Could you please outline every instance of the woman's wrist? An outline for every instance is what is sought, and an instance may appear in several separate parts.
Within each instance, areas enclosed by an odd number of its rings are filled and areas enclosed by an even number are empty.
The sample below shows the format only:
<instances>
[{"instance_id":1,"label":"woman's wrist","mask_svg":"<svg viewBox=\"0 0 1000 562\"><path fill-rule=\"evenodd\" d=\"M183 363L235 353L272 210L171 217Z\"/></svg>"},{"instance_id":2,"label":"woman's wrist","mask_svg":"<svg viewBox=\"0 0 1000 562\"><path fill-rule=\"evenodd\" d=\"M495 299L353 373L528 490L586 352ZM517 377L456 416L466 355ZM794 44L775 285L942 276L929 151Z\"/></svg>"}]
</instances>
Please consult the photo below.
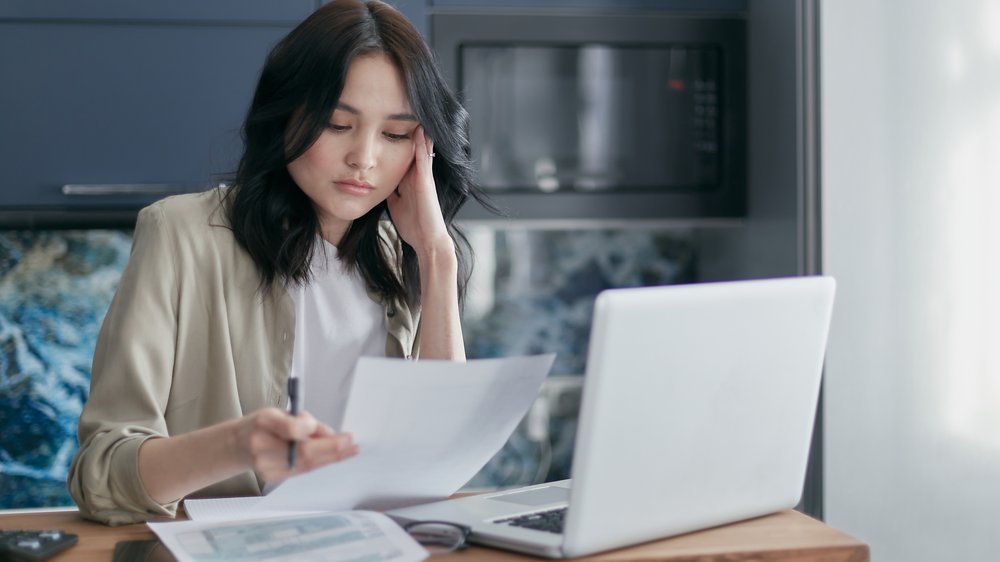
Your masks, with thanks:
<instances>
[{"instance_id":1,"label":"woman's wrist","mask_svg":"<svg viewBox=\"0 0 1000 562\"><path fill-rule=\"evenodd\" d=\"M428 267L436 269L448 267L457 268L457 256L454 241L448 236L444 236L437 240L428 244L423 248L419 249L415 249L419 263L421 268Z\"/></svg>"},{"instance_id":2,"label":"woman's wrist","mask_svg":"<svg viewBox=\"0 0 1000 562\"><path fill-rule=\"evenodd\" d=\"M147 492L154 500L165 503L179 499L194 491L236 475L252 468L241 442L241 417L175 437L161 437L147 440L139 449L139 465L140 479Z\"/></svg>"},{"instance_id":3,"label":"woman's wrist","mask_svg":"<svg viewBox=\"0 0 1000 562\"><path fill-rule=\"evenodd\" d=\"M229 459L231 466L240 470L248 470L252 469L252 461L243 443L244 425L248 417L244 416L227 422L228 426L224 434L224 458Z\"/></svg>"}]
</instances>

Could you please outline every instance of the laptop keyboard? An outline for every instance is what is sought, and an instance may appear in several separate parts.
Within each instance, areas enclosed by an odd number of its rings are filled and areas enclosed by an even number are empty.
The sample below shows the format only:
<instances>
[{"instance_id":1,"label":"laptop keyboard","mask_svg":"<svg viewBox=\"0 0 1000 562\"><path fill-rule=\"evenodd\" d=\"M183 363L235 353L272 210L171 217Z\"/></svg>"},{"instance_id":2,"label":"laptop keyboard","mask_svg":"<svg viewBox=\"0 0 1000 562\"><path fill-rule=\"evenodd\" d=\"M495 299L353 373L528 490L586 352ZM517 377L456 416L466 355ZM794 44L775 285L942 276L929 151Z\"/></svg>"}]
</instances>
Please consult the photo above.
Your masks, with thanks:
<instances>
[{"instance_id":1,"label":"laptop keyboard","mask_svg":"<svg viewBox=\"0 0 1000 562\"><path fill-rule=\"evenodd\" d=\"M508 518L495 521L495 523L527 528L559 534L563 532L564 519L567 507L557 508L557 509Z\"/></svg>"}]
</instances>

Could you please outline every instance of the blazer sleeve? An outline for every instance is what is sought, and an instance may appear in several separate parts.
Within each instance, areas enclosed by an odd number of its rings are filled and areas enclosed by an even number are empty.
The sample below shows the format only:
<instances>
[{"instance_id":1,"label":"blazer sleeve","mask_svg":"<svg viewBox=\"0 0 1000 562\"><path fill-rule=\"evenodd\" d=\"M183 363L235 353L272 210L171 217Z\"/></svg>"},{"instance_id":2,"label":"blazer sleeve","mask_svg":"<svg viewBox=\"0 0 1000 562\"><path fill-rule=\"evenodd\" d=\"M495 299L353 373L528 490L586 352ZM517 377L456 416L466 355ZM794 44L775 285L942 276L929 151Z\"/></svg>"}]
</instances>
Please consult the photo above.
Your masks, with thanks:
<instances>
[{"instance_id":1,"label":"blazer sleeve","mask_svg":"<svg viewBox=\"0 0 1000 562\"><path fill-rule=\"evenodd\" d=\"M138 449L148 438L168 436L164 415L172 380L178 312L175 239L160 205L152 205L139 213L129 260L100 330L93 359L89 397L81 415L78 430L80 448L73 461L68 476L68 489L84 517L112 525L140 522L154 516L175 516L177 501L162 505L151 498L142 484L138 470Z\"/></svg>"}]
</instances>

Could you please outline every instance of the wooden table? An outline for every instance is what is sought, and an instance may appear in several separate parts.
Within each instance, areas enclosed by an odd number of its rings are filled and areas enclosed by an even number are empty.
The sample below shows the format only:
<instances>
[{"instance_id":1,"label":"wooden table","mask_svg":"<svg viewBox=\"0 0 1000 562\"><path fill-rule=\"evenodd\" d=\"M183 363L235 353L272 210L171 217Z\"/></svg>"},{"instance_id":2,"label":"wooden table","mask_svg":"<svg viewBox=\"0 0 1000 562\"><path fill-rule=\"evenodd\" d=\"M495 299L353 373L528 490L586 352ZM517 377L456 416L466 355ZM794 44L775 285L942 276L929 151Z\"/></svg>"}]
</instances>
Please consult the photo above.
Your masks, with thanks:
<instances>
[{"instance_id":1,"label":"wooden table","mask_svg":"<svg viewBox=\"0 0 1000 562\"><path fill-rule=\"evenodd\" d=\"M866 544L821 522L796 511L789 510L783 512L742 522L605 553L577 560L628 562L666 561L671 562L747 561L846 562L869 562L869 550ZM145 524L111 527L83 520L76 511L29 513L22 512L4 513L0 510L0 529L60 529L79 535L79 544L51 560L55 562L111 562L116 542L156 538ZM522 561L539 559L487 548L473 547L465 551L447 555L448 560Z\"/></svg>"}]
</instances>

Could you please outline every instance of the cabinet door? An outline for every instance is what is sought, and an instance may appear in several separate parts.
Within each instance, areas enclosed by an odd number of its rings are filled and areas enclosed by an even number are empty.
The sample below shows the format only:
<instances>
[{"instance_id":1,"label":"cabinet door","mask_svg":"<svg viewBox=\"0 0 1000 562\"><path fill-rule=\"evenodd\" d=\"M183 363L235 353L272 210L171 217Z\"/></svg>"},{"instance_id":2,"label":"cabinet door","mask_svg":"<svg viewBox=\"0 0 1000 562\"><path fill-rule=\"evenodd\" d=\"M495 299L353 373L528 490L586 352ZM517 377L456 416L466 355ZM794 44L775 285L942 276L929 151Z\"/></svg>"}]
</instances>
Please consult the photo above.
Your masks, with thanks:
<instances>
[{"instance_id":1,"label":"cabinet door","mask_svg":"<svg viewBox=\"0 0 1000 562\"><path fill-rule=\"evenodd\" d=\"M0 93L0 207L81 206L136 203L136 197L63 196L62 189L65 184L141 184L210 185L213 173L232 171L240 149L239 128L252 95L258 73L271 46L291 29L283 26L164 25L100 23L19 23L0 23L0 72L5 84Z\"/></svg>"},{"instance_id":2,"label":"cabinet door","mask_svg":"<svg viewBox=\"0 0 1000 562\"><path fill-rule=\"evenodd\" d=\"M84 2L77 0L0 0L0 18L40 20L111 21L198 21L260 23L298 23L321 4L323 0L173 0L162 2L137 2L133 0L91 0Z\"/></svg>"}]
</instances>

